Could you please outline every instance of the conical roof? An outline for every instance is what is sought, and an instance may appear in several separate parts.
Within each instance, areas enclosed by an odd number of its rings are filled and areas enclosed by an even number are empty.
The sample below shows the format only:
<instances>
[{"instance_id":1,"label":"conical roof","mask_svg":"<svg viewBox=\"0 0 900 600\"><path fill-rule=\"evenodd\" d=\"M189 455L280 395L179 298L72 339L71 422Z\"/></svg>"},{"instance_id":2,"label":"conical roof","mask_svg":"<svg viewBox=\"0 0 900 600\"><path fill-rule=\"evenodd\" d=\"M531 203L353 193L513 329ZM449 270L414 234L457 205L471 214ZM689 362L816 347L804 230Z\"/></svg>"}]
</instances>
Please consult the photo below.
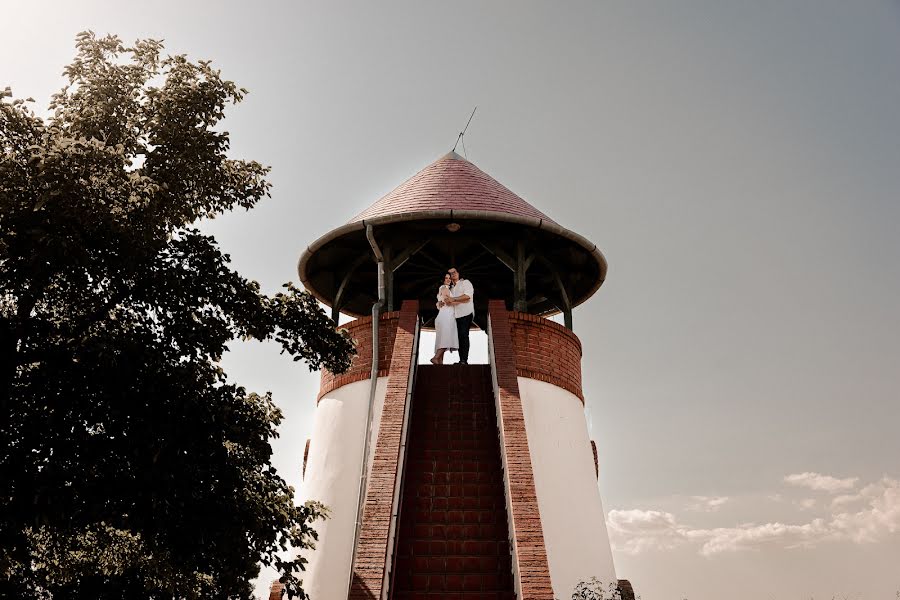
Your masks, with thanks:
<instances>
[{"instance_id":1,"label":"conical roof","mask_svg":"<svg viewBox=\"0 0 900 600\"><path fill-rule=\"evenodd\" d=\"M439 158L347 222L313 242L301 255L298 267L301 284L319 300L337 310L355 316L367 315L377 298L377 267L366 231L371 225L373 236L384 255L388 308L398 307L403 299L418 299L425 322L432 316L435 292L444 273L453 265L475 285L476 323L490 299L505 299L509 308L545 316L570 310L590 297L606 279L607 262L595 244L560 225L454 151Z\"/></svg>"},{"instance_id":2,"label":"conical roof","mask_svg":"<svg viewBox=\"0 0 900 600\"><path fill-rule=\"evenodd\" d=\"M537 219L553 223L554 221L455 152L451 151L426 167L352 219L351 223L396 215L448 210L495 213Z\"/></svg>"}]
</instances>

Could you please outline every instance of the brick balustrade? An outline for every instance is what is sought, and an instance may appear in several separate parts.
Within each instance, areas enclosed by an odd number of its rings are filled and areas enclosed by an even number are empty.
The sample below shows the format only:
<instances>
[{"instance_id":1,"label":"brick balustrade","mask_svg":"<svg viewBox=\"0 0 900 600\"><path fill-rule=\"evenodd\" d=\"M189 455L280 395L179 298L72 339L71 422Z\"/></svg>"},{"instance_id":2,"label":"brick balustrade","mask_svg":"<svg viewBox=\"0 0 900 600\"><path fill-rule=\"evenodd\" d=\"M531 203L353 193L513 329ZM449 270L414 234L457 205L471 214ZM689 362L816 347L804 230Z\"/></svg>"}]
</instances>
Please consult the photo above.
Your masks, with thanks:
<instances>
[{"instance_id":1,"label":"brick balustrade","mask_svg":"<svg viewBox=\"0 0 900 600\"><path fill-rule=\"evenodd\" d=\"M345 373L336 375L323 368L321 372L320 389L318 399L335 389L354 382L369 379L371 375L372 359L372 316L356 319L342 326L349 331L351 338L355 340L359 353L354 357L350 367ZM387 376L390 370L394 341L401 312L396 311L381 314L379 321L379 358L378 373L379 377Z\"/></svg>"},{"instance_id":2,"label":"brick balustrade","mask_svg":"<svg viewBox=\"0 0 900 600\"><path fill-rule=\"evenodd\" d=\"M516 372L518 376L548 382L571 392L584 401L582 388L581 373L582 350L580 341L574 333L559 324L539 316L516 312L508 312L516 361ZM354 359L349 370L343 374L335 375L325 369L322 370L319 398L333 390L353 382L368 379L371 374L371 317L363 317L343 325L357 343L360 353ZM381 315L379 326L379 377L387 376L390 370L392 350L400 312L394 311Z\"/></svg>"},{"instance_id":3,"label":"brick balustrade","mask_svg":"<svg viewBox=\"0 0 900 600\"><path fill-rule=\"evenodd\" d=\"M516 364L516 372L518 376L548 382L572 393L584 402L582 389L581 370L582 349L580 341L574 333L563 326L540 316L517 312L508 312Z\"/></svg>"},{"instance_id":4,"label":"brick balustrade","mask_svg":"<svg viewBox=\"0 0 900 600\"><path fill-rule=\"evenodd\" d=\"M502 430L502 450L508 478L508 501L517 574L520 586L519 595L520 600L553 600L553 592L538 503L536 495L532 466L517 377L518 367L517 361L523 350L516 347L512 331L514 318L506 309L503 301L491 300L488 308L498 393L499 419Z\"/></svg>"},{"instance_id":5,"label":"brick balustrade","mask_svg":"<svg viewBox=\"0 0 900 600\"><path fill-rule=\"evenodd\" d=\"M354 563L353 579L349 599L354 600L368 600L381 598L387 557L392 508L397 478L400 470L399 459L407 392L418 317L418 301L405 300L397 314L391 351L386 394L365 498L361 530Z\"/></svg>"}]
</instances>

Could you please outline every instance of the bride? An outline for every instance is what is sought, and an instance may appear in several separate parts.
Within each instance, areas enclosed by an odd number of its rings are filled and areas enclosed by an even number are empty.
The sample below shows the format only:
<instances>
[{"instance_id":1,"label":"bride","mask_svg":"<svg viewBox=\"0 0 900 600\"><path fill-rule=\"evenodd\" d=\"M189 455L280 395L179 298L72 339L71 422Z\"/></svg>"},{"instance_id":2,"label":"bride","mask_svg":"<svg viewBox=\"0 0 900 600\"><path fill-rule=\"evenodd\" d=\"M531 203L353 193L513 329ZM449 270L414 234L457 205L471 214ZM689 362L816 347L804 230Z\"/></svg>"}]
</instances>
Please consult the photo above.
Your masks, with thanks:
<instances>
[{"instance_id":1,"label":"bride","mask_svg":"<svg viewBox=\"0 0 900 600\"><path fill-rule=\"evenodd\" d=\"M435 355L430 361L434 364L443 364L444 353L448 350L452 352L459 348L458 335L453 306L447 302L451 297L450 290L452 285L450 274L446 273L444 277L444 282L439 288L437 296L437 306L439 313L435 320L435 329L436 333L435 344Z\"/></svg>"}]
</instances>

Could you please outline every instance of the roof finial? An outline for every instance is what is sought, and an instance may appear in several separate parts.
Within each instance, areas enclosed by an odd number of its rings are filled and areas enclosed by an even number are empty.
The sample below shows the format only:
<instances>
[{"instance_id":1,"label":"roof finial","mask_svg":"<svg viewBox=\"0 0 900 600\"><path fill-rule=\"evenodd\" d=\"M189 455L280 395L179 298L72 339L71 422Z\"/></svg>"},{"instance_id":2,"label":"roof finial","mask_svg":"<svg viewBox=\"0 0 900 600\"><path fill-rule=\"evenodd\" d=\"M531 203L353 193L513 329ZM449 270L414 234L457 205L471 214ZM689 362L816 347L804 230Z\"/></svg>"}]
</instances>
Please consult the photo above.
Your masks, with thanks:
<instances>
[{"instance_id":1,"label":"roof finial","mask_svg":"<svg viewBox=\"0 0 900 600\"><path fill-rule=\"evenodd\" d=\"M455 152L458 144L462 141L463 146L463 150L465 158L467 159L467 154L464 140L464 136L473 117L477 108L477 104L471 114L469 118L463 131L459 133L457 140L451 152Z\"/></svg>"}]
</instances>

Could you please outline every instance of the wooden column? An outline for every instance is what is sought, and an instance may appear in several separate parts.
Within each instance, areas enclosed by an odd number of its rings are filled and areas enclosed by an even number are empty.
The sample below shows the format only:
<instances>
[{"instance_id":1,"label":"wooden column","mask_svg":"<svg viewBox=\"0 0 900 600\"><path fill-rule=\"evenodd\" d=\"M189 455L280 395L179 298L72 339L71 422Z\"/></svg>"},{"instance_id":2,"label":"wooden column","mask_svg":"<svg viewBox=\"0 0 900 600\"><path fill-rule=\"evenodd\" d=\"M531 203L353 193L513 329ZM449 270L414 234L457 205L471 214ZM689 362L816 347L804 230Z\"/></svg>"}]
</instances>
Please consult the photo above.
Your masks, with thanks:
<instances>
[{"instance_id":1,"label":"wooden column","mask_svg":"<svg viewBox=\"0 0 900 600\"><path fill-rule=\"evenodd\" d=\"M514 295L513 310L523 312L527 311L526 283L526 274L527 270L525 254L525 245L523 240L518 240L516 247L516 255L514 277Z\"/></svg>"},{"instance_id":2,"label":"wooden column","mask_svg":"<svg viewBox=\"0 0 900 600\"><path fill-rule=\"evenodd\" d=\"M390 245L385 245L383 251L385 270L384 270L386 305L387 312L390 312L394 310L394 269L392 263L392 250Z\"/></svg>"}]
</instances>

